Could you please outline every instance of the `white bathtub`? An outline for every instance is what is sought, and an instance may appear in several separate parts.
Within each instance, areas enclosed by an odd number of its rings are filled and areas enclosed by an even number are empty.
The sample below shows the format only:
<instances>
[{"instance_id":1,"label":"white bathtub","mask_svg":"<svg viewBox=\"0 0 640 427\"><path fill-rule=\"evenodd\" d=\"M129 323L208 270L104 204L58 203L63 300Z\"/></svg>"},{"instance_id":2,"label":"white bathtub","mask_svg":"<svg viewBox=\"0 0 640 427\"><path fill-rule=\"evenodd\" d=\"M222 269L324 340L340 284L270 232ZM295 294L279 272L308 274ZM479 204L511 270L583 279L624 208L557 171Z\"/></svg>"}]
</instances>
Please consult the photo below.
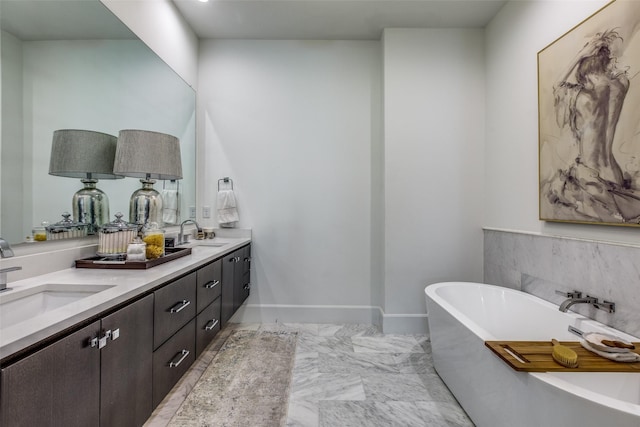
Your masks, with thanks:
<instances>
[{"instance_id":1,"label":"white bathtub","mask_svg":"<svg viewBox=\"0 0 640 427\"><path fill-rule=\"evenodd\" d=\"M612 332L628 340L635 341L639 339L572 312L561 313L556 306L527 293L485 284L452 282L430 285L425 288L432 349L435 369L476 425L480 427L524 426L539 427L543 426L580 427L594 426L640 427L640 373L585 373L573 372L551 373L516 372L484 345L484 340L549 340L553 337L562 340L579 340L567 331L568 324L585 331Z\"/></svg>"}]
</instances>

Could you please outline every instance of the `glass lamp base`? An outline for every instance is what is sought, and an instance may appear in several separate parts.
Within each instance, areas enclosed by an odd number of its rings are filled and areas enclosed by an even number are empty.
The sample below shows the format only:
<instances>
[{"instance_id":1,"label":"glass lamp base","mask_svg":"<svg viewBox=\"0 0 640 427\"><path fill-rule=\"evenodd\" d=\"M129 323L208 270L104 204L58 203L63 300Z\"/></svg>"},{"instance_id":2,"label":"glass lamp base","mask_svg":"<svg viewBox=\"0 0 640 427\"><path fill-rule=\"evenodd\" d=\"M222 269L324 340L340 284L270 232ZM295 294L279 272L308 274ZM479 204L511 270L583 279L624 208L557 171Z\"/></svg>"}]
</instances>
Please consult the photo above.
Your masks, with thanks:
<instances>
[{"instance_id":1,"label":"glass lamp base","mask_svg":"<svg viewBox=\"0 0 640 427\"><path fill-rule=\"evenodd\" d=\"M145 224L154 222L157 223L159 228L163 228L163 206L161 194L153 188L154 180L141 180L143 187L135 191L131 196L129 208L130 218L130 222L141 226Z\"/></svg>"},{"instance_id":2,"label":"glass lamp base","mask_svg":"<svg viewBox=\"0 0 640 427\"><path fill-rule=\"evenodd\" d=\"M96 187L97 180L91 179L81 179L85 187L74 194L72 202L73 220L80 223L89 224L87 234L95 234L100 226L109 222L109 201L107 195L101 190Z\"/></svg>"}]
</instances>

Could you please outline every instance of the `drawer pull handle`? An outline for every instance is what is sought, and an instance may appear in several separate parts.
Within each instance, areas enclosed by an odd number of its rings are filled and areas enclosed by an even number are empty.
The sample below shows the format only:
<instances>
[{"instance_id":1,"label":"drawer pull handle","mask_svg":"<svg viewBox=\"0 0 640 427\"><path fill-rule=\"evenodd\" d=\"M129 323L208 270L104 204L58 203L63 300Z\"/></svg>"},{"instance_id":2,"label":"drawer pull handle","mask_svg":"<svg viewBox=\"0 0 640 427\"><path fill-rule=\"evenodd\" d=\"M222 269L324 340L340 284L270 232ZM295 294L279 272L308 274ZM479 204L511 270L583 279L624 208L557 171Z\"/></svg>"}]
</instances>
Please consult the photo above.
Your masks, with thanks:
<instances>
[{"instance_id":1,"label":"drawer pull handle","mask_svg":"<svg viewBox=\"0 0 640 427\"><path fill-rule=\"evenodd\" d=\"M221 282L217 280L215 280L211 282L206 283L204 287L208 289L211 289L218 285Z\"/></svg>"},{"instance_id":2,"label":"drawer pull handle","mask_svg":"<svg viewBox=\"0 0 640 427\"><path fill-rule=\"evenodd\" d=\"M184 301L179 302L170 309L170 312L173 313L177 313L179 312L189 305L190 305L191 302L187 300L182 300Z\"/></svg>"},{"instance_id":3,"label":"drawer pull handle","mask_svg":"<svg viewBox=\"0 0 640 427\"><path fill-rule=\"evenodd\" d=\"M211 319L207 324L204 329L208 331L213 329L218 325L219 321L216 319Z\"/></svg>"},{"instance_id":4,"label":"drawer pull handle","mask_svg":"<svg viewBox=\"0 0 640 427\"><path fill-rule=\"evenodd\" d=\"M245 290L250 290L251 286L251 285L252 284L248 283L244 285L243 288Z\"/></svg>"},{"instance_id":5,"label":"drawer pull handle","mask_svg":"<svg viewBox=\"0 0 640 427\"><path fill-rule=\"evenodd\" d=\"M179 357L179 360L175 361L171 361L169 364L169 368L171 368L178 367L190 353L190 351L184 349L174 357L174 360Z\"/></svg>"}]
</instances>

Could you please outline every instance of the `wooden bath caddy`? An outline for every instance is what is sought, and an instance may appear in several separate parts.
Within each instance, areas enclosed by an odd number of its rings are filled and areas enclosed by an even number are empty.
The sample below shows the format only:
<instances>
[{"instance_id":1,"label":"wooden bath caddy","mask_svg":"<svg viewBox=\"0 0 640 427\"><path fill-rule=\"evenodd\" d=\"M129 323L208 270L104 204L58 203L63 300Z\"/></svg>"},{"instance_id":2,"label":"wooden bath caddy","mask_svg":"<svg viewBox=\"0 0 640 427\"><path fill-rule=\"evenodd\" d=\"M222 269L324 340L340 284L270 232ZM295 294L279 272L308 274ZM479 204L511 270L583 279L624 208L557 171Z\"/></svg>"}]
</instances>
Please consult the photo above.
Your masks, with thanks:
<instances>
[{"instance_id":1,"label":"wooden bath caddy","mask_svg":"<svg viewBox=\"0 0 640 427\"><path fill-rule=\"evenodd\" d=\"M579 366L575 368L567 368L554 361L552 357L552 341L485 341L485 345L489 348L516 371L537 372L635 372L640 373L640 362L627 363L623 362L615 362L593 353L583 348L579 342L566 341L559 343L572 349L577 353ZM637 347L633 351L640 354L640 342L632 343ZM522 359L524 363L517 360L509 351Z\"/></svg>"}]
</instances>

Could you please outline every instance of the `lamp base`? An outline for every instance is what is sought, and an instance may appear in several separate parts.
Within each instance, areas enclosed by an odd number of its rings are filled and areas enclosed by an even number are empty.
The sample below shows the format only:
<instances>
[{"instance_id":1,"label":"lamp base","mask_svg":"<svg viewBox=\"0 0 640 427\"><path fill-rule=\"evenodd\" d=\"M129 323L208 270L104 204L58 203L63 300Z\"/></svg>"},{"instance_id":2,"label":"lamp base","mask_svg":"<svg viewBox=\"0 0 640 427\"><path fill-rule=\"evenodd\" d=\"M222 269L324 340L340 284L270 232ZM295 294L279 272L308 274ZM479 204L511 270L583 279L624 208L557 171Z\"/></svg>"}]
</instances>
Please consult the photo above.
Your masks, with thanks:
<instances>
[{"instance_id":1,"label":"lamp base","mask_svg":"<svg viewBox=\"0 0 640 427\"><path fill-rule=\"evenodd\" d=\"M86 186L74 194L72 200L73 220L80 223L89 224L87 231L88 234L95 234L100 226L109 222L109 201L107 195L101 190L96 187L97 179L82 179L81 182Z\"/></svg>"},{"instance_id":2,"label":"lamp base","mask_svg":"<svg viewBox=\"0 0 640 427\"><path fill-rule=\"evenodd\" d=\"M163 204L161 194L153 188L154 180L140 179L143 187L137 190L132 194L129 207L130 218L130 222L141 226L145 224L155 222L160 229L164 226L163 219Z\"/></svg>"}]
</instances>

